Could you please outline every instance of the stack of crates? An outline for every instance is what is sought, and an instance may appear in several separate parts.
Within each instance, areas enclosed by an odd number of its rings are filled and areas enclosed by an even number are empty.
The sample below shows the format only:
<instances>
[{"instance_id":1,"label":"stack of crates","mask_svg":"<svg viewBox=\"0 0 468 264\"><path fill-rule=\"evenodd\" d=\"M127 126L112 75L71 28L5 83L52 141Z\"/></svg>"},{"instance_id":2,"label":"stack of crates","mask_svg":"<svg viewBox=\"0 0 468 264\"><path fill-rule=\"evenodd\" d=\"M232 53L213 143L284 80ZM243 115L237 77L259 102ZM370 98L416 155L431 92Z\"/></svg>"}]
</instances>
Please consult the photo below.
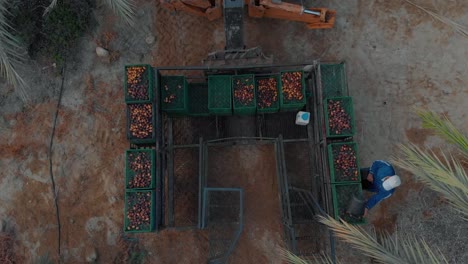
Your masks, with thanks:
<instances>
[{"instance_id":1,"label":"stack of crates","mask_svg":"<svg viewBox=\"0 0 468 264\"><path fill-rule=\"evenodd\" d=\"M131 149L126 151L125 170L125 207L124 212L125 216L124 221L124 231L129 233L142 232L151 232L155 230L155 221L156 217L155 210L155 188L157 183L159 182L156 176L156 154L154 149Z\"/></svg>"},{"instance_id":2,"label":"stack of crates","mask_svg":"<svg viewBox=\"0 0 468 264\"><path fill-rule=\"evenodd\" d=\"M332 143L327 146L331 186L335 219L342 218L350 223L359 224L364 223L364 219L357 219L348 217L346 211L354 195L358 196L362 196L361 178L358 157L358 150L356 142L340 142L338 143Z\"/></svg>"},{"instance_id":3,"label":"stack of crates","mask_svg":"<svg viewBox=\"0 0 468 264\"><path fill-rule=\"evenodd\" d=\"M341 218L350 223L357 224L362 224L366 223L365 219L358 219L348 216L346 211L354 195L358 196L362 196L361 178L358 157L358 146L353 140L356 130L352 97L347 96L347 87L344 63L338 64L321 64L320 67L323 96L323 108L325 119L324 126L327 140L332 142L327 147L330 176L330 180L333 202L333 207L335 219Z\"/></svg>"},{"instance_id":4,"label":"stack of crates","mask_svg":"<svg viewBox=\"0 0 468 264\"><path fill-rule=\"evenodd\" d=\"M186 76L160 76L158 86L161 95L160 102L162 111L172 116L205 116L214 115L218 116L239 115L249 115L275 113L282 111L297 111L303 109L306 104L306 93L305 76L302 69L266 74L218 75L209 75L204 82L192 80L188 81ZM294 83L288 76L295 75Z\"/></svg>"},{"instance_id":5,"label":"stack of crates","mask_svg":"<svg viewBox=\"0 0 468 264\"><path fill-rule=\"evenodd\" d=\"M201 82L198 80L190 80L190 83L186 76L174 75L165 75L160 77L158 87L161 96L160 101L162 111L171 116L177 117L178 116L209 116L210 112L208 106L209 99L208 86L207 82Z\"/></svg>"},{"instance_id":6,"label":"stack of crates","mask_svg":"<svg viewBox=\"0 0 468 264\"><path fill-rule=\"evenodd\" d=\"M297 111L303 109L306 104L306 89L304 72L301 70L294 70L277 73L265 74L219 75L210 75L207 82L208 90L208 112L212 115L249 115L275 113L282 111ZM290 81L287 77L292 73L296 73L298 78L295 83L294 93L290 92L290 88L284 89L282 88L290 86ZM189 105L191 104L192 96L189 100ZM194 115L190 110L188 115Z\"/></svg>"},{"instance_id":7,"label":"stack of crates","mask_svg":"<svg viewBox=\"0 0 468 264\"><path fill-rule=\"evenodd\" d=\"M125 67L125 75L124 88L127 113L127 138L131 143L140 144L155 143L156 139L155 126L155 115L156 117L153 89L154 85L153 68L149 65L130 65Z\"/></svg>"},{"instance_id":8,"label":"stack of crates","mask_svg":"<svg viewBox=\"0 0 468 264\"><path fill-rule=\"evenodd\" d=\"M154 79L153 68L149 65L144 64L140 65L129 65L125 66L124 90L127 115L127 137L131 144L138 147L135 149L130 149L126 151L125 160L125 196L124 219L124 232L131 233L151 232L156 230L158 225L158 221L156 189L160 188L158 176L157 159L155 149L143 149L141 146L156 145L156 114L157 104L154 87Z\"/></svg>"}]
</instances>

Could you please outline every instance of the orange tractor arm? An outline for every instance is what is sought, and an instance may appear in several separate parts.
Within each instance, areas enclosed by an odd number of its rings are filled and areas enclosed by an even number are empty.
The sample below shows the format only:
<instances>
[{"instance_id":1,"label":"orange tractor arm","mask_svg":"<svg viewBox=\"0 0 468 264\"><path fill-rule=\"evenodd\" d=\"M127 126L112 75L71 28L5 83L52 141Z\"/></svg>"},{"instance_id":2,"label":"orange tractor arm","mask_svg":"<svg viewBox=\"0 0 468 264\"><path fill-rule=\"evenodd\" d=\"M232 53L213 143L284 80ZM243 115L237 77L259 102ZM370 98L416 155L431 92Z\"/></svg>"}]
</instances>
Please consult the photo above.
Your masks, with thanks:
<instances>
[{"instance_id":1,"label":"orange tractor arm","mask_svg":"<svg viewBox=\"0 0 468 264\"><path fill-rule=\"evenodd\" d=\"M302 6L283 2L275 3L271 0L245 0L245 5L247 5L249 16L257 18L267 17L272 18L295 21L306 23L307 27L311 29L326 29L331 28L334 26L336 15L336 11L323 8L303 8ZM163 7L173 11L181 11L204 17L205 17L211 21L222 17L223 9L223 0L160 0Z\"/></svg>"},{"instance_id":2,"label":"orange tractor arm","mask_svg":"<svg viewBox=\"0 0 468 264\"><path fill-rule=\"evenodd\" d=\"M264 17L287 20L296 21L306 23L307 27L311 29L328 29L334 26L336 15L336 11L323 8L310 8L306 9L299 5L282 2L278 4L272 2L272 0L260 0L257 5L255 0L246 0L248 7L249 16L259 18Z\"/></svg>"},{"instance_id":3,"label":"orange tractor arm","mask_svg":"<svg viewBox=\"0 0 468 264\"><path fill-rule=\"evenodd\" d=\"M212 5L211 1L207 0L160 0L161 5L165 8L172 11L180 11L190 13L194 15L201 16L206 18L211 21L215 20L222 17L222 0L214 0L214 5Z\"/></svg>"}]
</instances>

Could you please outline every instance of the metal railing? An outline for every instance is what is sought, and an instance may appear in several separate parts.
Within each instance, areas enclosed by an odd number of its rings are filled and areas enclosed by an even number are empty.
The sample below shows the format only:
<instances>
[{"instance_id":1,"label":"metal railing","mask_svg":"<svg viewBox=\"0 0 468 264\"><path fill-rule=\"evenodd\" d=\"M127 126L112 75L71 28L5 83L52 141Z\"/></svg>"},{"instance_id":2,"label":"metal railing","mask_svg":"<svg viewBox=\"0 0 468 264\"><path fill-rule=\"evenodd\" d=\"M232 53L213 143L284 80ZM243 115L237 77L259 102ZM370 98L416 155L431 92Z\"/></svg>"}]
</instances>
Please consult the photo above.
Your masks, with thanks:
<instances>
[{"instance_id":1,"label":"metal railing","mask_svg":"<svg viewBox=\"0 0 468 264\"><path fill-rule=\"evenodd\" d=\"M243 195L243 189L239 188L204 188L203 196L202 219L202 223L201 228L208 230L209 244L210 242L208 263L225 263L233 251L241 235L243 227L243 212L244 208Z\"/></svg>"},{"instance_id":2,"label":"metal railing","mask_svg":"<svg viewBox=\"0 0 468 264\"><path fill-rule=\"evenodd\" d=\"M200 67L170 67L155 70L199 71L236 74L254 71L260 73L280 72L283 68L292 68L304 67L307 78L306 86L309 97L306 110L311 112L311 123L304 127L296 126L291 120L295 118L295 113L288 112L271 115L258 115L249 121L255 128L255 135L246 136L231 126L233 117L214 116L204 117L184 117L180 118L164 117L163 143L163 158L162 163L166 172L166 177L161 177L168 182L163 196L166 205L167 227L178 228L174 220L174 188L177 182L174 178L174 153L179 150L190 149L193 153L198 152L198 169L198 189L197 196L198 210L194 217L197 224L183 228L208 228L209 224L207 209L211 204L207 196L226 188L207 188L208 147L253 144L274 144L281 205L282 219L286 239L289 249L300 255L312 255L328 250L324 247L330 247L330 254L334 259L334 240L316 220L317 214L332 213L332 204L331 195L327 181L329 175L326 152L326 140L322 136L324 132L322 92L319 63L315 61L311 64L279 66L259 66L214 68ZM226 260L236 243L235 232L231 232L231 238L218 240L214 237L210 238L210 263L221 263ZM299 145L300 159L304 168L297 171L297 160L293 159ZM237 231L242 230L241 226L227 227ZM309 235L318 230L321 236ZM186 135L188 130L191 135Z\"/></svg>"}]
</instances>

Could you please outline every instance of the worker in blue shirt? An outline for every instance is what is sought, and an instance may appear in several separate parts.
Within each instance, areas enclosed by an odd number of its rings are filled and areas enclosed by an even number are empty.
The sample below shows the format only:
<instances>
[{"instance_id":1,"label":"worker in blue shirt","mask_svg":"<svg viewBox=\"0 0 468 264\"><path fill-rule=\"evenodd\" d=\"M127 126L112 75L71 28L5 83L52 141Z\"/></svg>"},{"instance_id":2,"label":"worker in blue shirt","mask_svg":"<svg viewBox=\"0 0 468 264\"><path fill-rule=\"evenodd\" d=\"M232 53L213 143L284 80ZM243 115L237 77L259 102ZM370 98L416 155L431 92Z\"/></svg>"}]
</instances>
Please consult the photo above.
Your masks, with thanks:
<instances>
[{"instance_id":1,"label":"worker in blue shirt","mask_svg":"<svg viewBox=\"0 0 468 264\"><path fill-rule=\"evenodd\" d=\"M395 174L395 170L391 164L385 161L381 160L375 160L370 168L365 168L361 170L361 174L363 177L362 184L364 189L371 192L374 192L375 194L369 198L365 205L364 217L367 216L369 210L371 209L381 201L390 197L394 192L397 187L401 185L401 180L399 176ZM364 178L365 174L368 176Z\"/></svg>"}]
</instances>

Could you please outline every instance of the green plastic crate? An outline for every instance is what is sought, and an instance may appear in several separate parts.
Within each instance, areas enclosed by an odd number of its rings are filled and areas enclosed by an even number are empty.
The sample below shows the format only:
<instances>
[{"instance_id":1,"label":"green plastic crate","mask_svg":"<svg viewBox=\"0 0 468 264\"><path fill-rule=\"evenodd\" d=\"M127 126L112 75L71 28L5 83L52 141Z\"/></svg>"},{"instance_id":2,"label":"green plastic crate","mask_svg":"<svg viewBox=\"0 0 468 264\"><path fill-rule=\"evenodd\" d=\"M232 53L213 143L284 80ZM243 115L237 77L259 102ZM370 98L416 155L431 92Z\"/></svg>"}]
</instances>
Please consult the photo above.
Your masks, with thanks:
<instances>
[{"instance_id":1,"label":"green plastic crate","mask_svg":"<svg viewBox=\"0 0 468 264\"><path fill-rule=\"evenodd\" d=\"M129 233L136 233L153 232L157 224L156 222L155 205L155 191L151 190L127 190L125 193L124 217L124 232ZM133 200L138 193L145 195L149 195L148 199L150 199L150 216L149 223L145 225L139 226L138 230L134 229L129 230L128 227L131 225L130 220L128 217L128 213L131 209L135 202Z\"/></svg>"},{"instance_id":2,"label":"green plastic crate","mask_svg":"<svg viewBox=\"0 0 468 264\"><path fill-rule=\"evenodd\" d=\"M320 64L320 68L322 88L322 99L329 97L334 97L347 96L348 93L345 69L345 65L343 62L338 64Z\"/></svg>"},{"instance_id":3,"label":"green plastic crate","mask_svg":"<svg viewBox=\"0 0 468 264\"><path fill-rule=\"evenodd\" d=\"M292 111L301 110L306 104L306 93L305 76L303 71L301 70L292 70L290 71L285 71L281 72L280 79L280 110L283 111ZM288 99L284 97L283 90L284 83L283 82L283 75L287 73L291 73L292 72L300 72L302 77L301 78L302 87L301 92L303 96L304 97L300 100L288 100Z\"/></svg>"},{"instance_id":4,"label":"green plastic crate","mask_svg":"<svg viewBox=\"0 0 468 264\"><path fill-rule=\"evenodd\" d=\"M355 132L355 121L353 103L352 97L333 97L324 99L324 104L323 102L324 108L325 119L326 133L326 138L335 138L350 137L354 136ZM340 101L343 109L348 114L350 123L350 129L344 130L337 133L330 128L330 124L328 106L331 101Z\"/></svg>"},{"instance_id":5,"label":"green plastic crate","mask_svg":"<svg viewBox=\"0 0 468 264\"><path fill-rule=\"evenodd\" d=\"M208 85L205 83L190 83L188 87L188 114L191 116L209 116L210 112L208 108Z\"/></svg>"},{"instance_id":6,"label":"green plastic crate","mask_svg":"<svg viewBox=\"0 0 468 264\"><path fill-rule=\"evenodd\" d=\"M124 83L125 101L126 103L130 103L151 102L153 99L154 79L153 74L153 70L151 66L151 65L144 64L140 64L138 65L126 65L124 69L125 69L124 74ZM127 72L129 67L144 67L146 68L145 72L142 73L142 81L143 83L147 83L146 86L147 92L148 97L144 99L135 98L130 95L129 93L129 89Z\"/></svg>"},{"instance_id":7,"label":"green plastic crate","mask_svg":"<svg viewBox=\"0 0 468 264\"><path fill-rule=\"evenodd\" d=\"M254 75L250 74L245 74L247 75L240 75L232 76L232 90L233 106L233 110L234 114L239 115L255 115L256 111L256 97L255 90ZM252 88L251 90L251 94L253 97L252 101L247 104L244 104L239 101L235 96L236 84L237 81L239 81L246 85L250 86Z\"/></svg>"},{"instance_id":8,"label":"green plastic crate","mask_svg":"<svg viewBox=\"0 0 468 264\"><path fill-rule=\"evenodd\" d=\"M232 103L231 80L231 76L225 75L215 75L211 76L208 76L208 108L210 113L217 115L232 115Z\"/></svg>"},{"instance_id":9,"label":"green plastic crate","mask_svg":"<svg viewBox=\"0 0 468 264\"><path fill-rule=\"evenodd\" d=\"M272 75L270 76L260 77L256 77L255 80L256 87L257 101L257 112L260 113L275 113L279 111L280 104L279 96L280 98L279 92L279 88L280 84L279 75ZM258 85L258 81L261 80L267 79L271 79L272 78L276 80L276 90L277 94L276 101L271 104L271 106L267 107L261 107L261 96L259 92Z\"/></svg>"},{"instance_id":10,"label":"green plastic crate","mask_svg":"<svg viewBox=\"0 0 468 264\"><path fill-rule=\"evenodd\" d=\"M347 209L352 198L354 194L362 195L362 187L360 183L355 183L351 184L334 184L331 186L332 190L333 204L334 212L334 216L336 220L342 219L351 224L366 224L367 222L365 218L357 219L351 217L346 214Z\"/></svg>"},{"instance_id":11,"label":"green plastic crate","mask_svg":"<svg viewBox=\"0 0 468 264\"><path fill-rule=\"evenodd\" d=\"M156 137L155 116L155 112L156 114L155 108L153 103L131 103L133 104L128 104L126 105L127 111L127 139L131 142L129 143L140 144L148 144L155 143L156 141ZM151 120L152 124L152 133L151 133L147 136L142 138L135 135L131 133L130 128L131 124L131 120L130 107L133 105L139 105L137 104L141 104L145 105L147 104L151 105L152 112L152 116Z\"/></svg>"},{"instance_id":12,"label":"green plastic crate","mask_svg":"<svg viewBox=\"0 0 468 264\"><path fill-rule=\"evenodd\" d=\"M183 114L187 113L188 109L188 101L187 90L188 84L186 80L185 76L161 76L160 82L161 100L161 105L162 111L169 113L179 114Z\"/></svg>"},{"instance_id":13,"label":"green plastic crate","mask_svg":"<svg viewBox=\"0 0 468 264\"><path fill-rule=\"evenodd\" d=\"M132 149L126 151L125 176L125 185L127 190L137 190L154 189L156 180L155 178L156 174L156 169L155 150L153 149ZM151 174L150 179L150 183L148 186L142 187L133 187L133 189L130 185L130 182L135 178L136 172L130 168L130 155L134 154L138 154L139 153L145 153L148 157L151 163L151 169L150 167Z\"/></svg>"},{"instance_id":14,"label":"green plastic crate","mask_svg":"<svg viewBox=\"0 0 468 264\"><path fill-rule=\"evenodd\" d=\"M359 167L358 154L358 150L357 143L353 142L347 142L345 143L332 143L327 146L329 166L330 170L330 181L333 183L344 183L361 182L361 177ZM356 160L356 168L350 168L350 172L357 172L356 179L354 180L344 178L347 176L342 175L339 170L335 166L334 161L336 153L344 145L351 147L355 154Z\"/></svg>"}]
</instances>

